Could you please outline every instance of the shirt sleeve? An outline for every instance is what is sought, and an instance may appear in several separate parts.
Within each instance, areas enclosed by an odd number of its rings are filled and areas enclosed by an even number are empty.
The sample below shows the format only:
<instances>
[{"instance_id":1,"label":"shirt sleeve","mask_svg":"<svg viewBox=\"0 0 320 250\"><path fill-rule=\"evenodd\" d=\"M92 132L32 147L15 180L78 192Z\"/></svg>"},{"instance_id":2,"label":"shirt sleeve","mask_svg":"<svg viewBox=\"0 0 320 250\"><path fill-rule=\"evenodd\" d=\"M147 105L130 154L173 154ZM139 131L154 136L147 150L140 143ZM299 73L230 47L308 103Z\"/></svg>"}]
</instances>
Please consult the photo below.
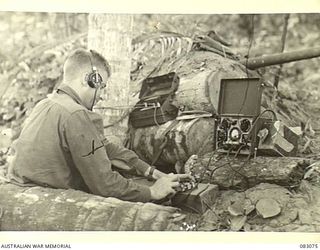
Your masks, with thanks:
<instances>
[{"instance_id":1,"label":"shirt sleeve","mask_svg":"<svg viewBox=\"0 0 320 250\"><path fill-rule=\"evenodd\" d=\"M140 185L125 178L111 169L111 163L106 152L103 140L94 125L90 120L85 111L81 110L74 113L68 118L64 125L64 136L75 165L79 171L84 180L84 181L92 193L106 197L115 197L123 200L147 202L151 200L151 195L149 187Z\"/></svg>"},{"instance_id":2,"label":"shirt sleeve","mask_svg":"<svg viewBox=\"0 0 320 250\"><path fill-rule=\"evenodd\" d=\"M120 160L125 162L130 168L134 168L136 171L137 169L139 173L145 173L150 166L149 164L139 159L135 152L124 147L119 146L105 139L104 142L107 154L110 160Z\"/></svg>"}]
</instances>

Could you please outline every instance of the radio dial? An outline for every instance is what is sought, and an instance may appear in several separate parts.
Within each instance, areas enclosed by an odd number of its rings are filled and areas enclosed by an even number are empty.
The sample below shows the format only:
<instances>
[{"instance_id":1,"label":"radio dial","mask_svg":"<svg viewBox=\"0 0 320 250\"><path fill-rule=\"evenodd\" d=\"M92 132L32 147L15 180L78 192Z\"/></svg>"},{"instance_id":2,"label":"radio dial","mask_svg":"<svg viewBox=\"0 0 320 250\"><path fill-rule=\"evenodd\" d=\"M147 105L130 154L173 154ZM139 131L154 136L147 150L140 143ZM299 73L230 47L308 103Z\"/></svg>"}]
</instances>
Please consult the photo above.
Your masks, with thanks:
<instances>
[{"instance_id":1,"label":"radio dial","mask_svg":"<svg viewBox=\"0 0 320 250\"><path fill-rule=\"evenodd\" d=\"M239 129L238 128L234 128L230 130L230 138L232 141L236 141L240 139L240 135L241 133Z\"/></svg>"}]
</instances>

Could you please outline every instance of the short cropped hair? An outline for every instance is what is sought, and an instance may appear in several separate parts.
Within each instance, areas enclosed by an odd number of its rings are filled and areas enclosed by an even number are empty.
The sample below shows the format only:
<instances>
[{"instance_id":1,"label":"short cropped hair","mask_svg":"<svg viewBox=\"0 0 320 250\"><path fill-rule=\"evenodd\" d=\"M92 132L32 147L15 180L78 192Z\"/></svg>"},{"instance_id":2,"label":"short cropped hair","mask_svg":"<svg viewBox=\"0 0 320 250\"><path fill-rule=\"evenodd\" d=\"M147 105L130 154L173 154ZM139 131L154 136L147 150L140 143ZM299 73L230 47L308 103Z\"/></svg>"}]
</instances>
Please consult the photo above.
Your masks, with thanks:
<instances>
[{"instance_id":1,"label":"short cropped hair","mask_svg":"<svg viewBox=\"0 0 320 250\"><path fill-rule=\"evenodd\" d=\"M76 74L79 72L90 72L90 71L92 67L93 66L97 67L99 72L99 69L103 69L107 71L109 78L111 74L111 69L109 64L105 58L95 50L87 50L80 48L75 50L70 53L66 60L63 68L64 76L67 74L71 75Z\"/></svg>"},{"instance_id":2,"label":"short cropped hair","mask_svg":"<svg viewBox=\"0 0 320 250\"><path fill-rule=\"evenodd\" d=\"M94 60L96 60L100 63L101 63L108 73L109 77L111 76L111 68L108 62L101 54L94 50L90 50L90 52Z\"/></svg>"}]
</instances>

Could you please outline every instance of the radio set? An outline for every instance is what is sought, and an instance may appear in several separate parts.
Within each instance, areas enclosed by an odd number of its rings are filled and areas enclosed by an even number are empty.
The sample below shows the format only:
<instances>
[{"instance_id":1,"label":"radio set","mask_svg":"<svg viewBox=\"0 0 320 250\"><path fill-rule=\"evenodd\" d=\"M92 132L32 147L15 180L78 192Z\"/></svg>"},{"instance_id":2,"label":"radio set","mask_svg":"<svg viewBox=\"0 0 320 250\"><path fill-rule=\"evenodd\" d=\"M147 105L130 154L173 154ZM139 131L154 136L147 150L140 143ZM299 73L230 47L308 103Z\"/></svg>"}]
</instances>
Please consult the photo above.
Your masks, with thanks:
<instances>
[{"instance_id":1,"label":"radio set","mask_svg":"<svg viewBox=\"0 0 320 250\"><path fill-rule=\"evenodd\" d=\"M220 83L220 90L216 123L215 144L217 152L226 153L246 154L247 155L253 154L255 149L257 148L257 136L259 124L259 120L257 120L260 114L261 99L262 93L262 86L260 78L241 78L237 79L222 79Z\"/></svg>"}]
</instances>

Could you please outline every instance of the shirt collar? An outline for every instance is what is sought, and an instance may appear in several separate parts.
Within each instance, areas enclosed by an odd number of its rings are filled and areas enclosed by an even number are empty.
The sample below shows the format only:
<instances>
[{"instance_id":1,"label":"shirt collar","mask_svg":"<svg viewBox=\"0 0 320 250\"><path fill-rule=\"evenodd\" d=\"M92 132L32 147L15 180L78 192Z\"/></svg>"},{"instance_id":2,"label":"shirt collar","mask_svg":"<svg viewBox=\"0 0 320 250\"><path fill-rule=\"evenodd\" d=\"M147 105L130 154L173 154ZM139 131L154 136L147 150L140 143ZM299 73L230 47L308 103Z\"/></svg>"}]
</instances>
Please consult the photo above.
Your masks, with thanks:
<instances>
[{"instance_id":1,"label":"shirt collar","mask_svg":"<svg viewBox=\"0 0 320 250\"><path fill-rule=\"evenodd\" d=\"M74 100L74 101L83 106L86 107L81 99L77 93L69 86L65 84L62 84L58 87L57 92L57 93L62 92L66 94Z\"/></svg>"}]
</instances>

